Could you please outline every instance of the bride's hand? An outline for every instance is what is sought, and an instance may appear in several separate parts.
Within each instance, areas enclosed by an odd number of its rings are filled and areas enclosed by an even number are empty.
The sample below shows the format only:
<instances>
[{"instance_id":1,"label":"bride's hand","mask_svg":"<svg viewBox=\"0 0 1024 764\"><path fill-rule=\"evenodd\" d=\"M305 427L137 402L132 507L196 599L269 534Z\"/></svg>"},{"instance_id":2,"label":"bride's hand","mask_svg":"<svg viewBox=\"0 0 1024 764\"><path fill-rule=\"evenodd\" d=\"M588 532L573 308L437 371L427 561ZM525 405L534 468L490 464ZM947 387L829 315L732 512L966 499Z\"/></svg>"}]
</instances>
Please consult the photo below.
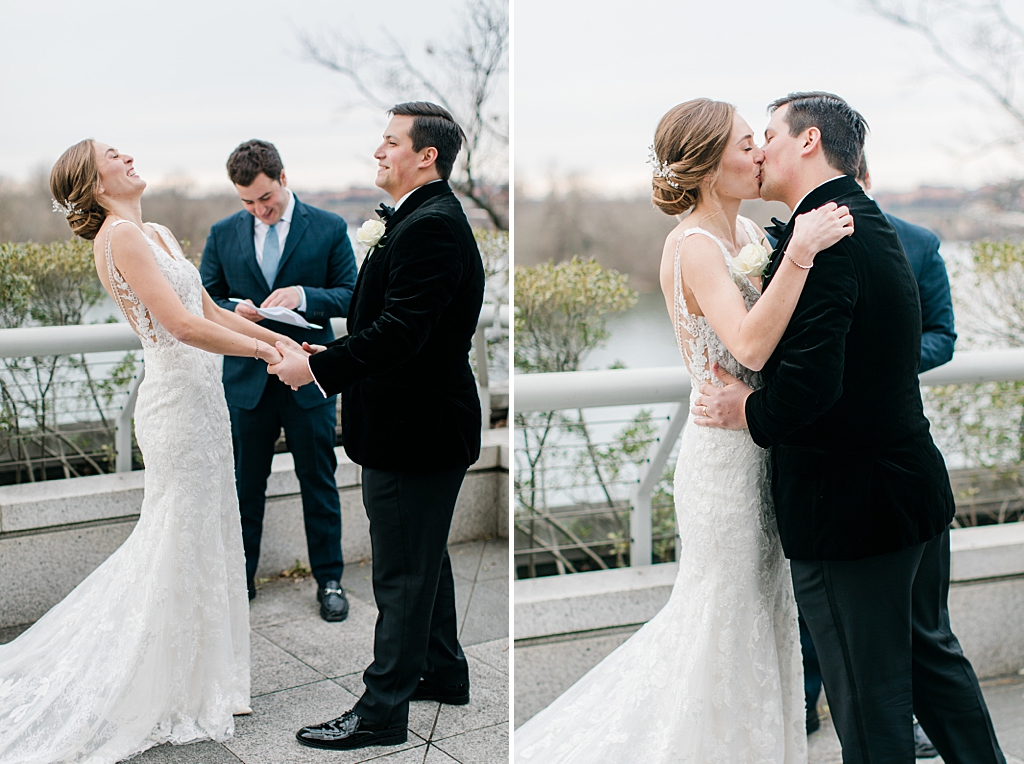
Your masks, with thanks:
<instances>
[{"instance_id":1,"label":"bride's hand","mask_svg":"<svg viewBox=\"0 0 1024 764\"><path fill-rule=\"evenodd\" d=\"M854 232L854 222L847 206L839 206L834 202L830 202L820 207L798 216L795 222L793 236L787 249L787 253L801 264L809 266L813 264L814 257L819 252L827 249Z\"/></svg>"},{"instance_id":2,"label":"bride's hand","mask_svg":"<svg viewBox=\"0 0 1024 764\"><path fill-rule=\"evenodd\" d=\"M311 344L307 342L303 342L301 348L303 350L311 355L319 353L325 351L327 346Z\"/></svg>"},{"instance_id":3,"label":"bride's hand","mask_svg":"<svg viewBox=\"0 0 1024 764\"><path fill-rule=\"evenodd\" d=\"M280 363L283 357L281 352L274 346L261 341L257 341L257 347L258 351L257 358L267 363L268 366Z\"/></svg>"}]
</instances>

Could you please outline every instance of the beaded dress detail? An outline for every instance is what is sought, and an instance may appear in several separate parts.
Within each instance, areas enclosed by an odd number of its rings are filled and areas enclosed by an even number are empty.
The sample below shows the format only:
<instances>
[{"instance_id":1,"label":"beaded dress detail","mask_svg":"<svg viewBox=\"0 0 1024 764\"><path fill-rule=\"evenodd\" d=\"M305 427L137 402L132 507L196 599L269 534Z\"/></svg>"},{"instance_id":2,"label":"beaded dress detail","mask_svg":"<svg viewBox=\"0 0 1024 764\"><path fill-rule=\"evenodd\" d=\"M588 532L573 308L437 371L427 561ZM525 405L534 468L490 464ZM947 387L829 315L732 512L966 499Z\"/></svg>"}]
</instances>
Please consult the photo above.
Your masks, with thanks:
<instances>
[{"instance_id":1,"label":"beaded dress detail","mask_svg":"<svg viewBox=\"0 0 1024 764\"><path fill-rule=\"evenodd\" d=\"M220 357L178 342L148 311L115 267L107 234L106 268L116 302L143 343L145 378L139 388L134 429L145 460L145 493L138 522L126 541L67 596L14 641L0 646L0 764L112 764L163 742L182 744L204 739L225 740L233 734L233 713L246 710L250 700L248 603L228 412L222 387ZM202 316L202 283L167 229L154 225L167 250L147 235L155 262L187 310Z\"/></svg>"},{"instance_id":2,"label":"beaded dress detail","mask_svg":"<svg viewBox=\"0 0 1024 764\"><path fill-rule=\"evenodd\" d=\"M796 608L789 569L779 541L770 493L767 453L754 444L748 433L688 425L682 433L674 483L679 569L668 604L652 619L550 705L515 731L515 763L525 764L804 764L807 756L802 671ZM691 377L691 409L703 382L713 380L711 366L714 362L755 388L760 376L738 364L704 318L691 312L684 300L679 261L680 244L691 235L707 236L718 244L749 311L760 294L745 275L736 272L725 244L702 228L684 229L676 244L674 270L674 319L677 341ZM751 221L739 218L749 240L756 243L759 232Z\"/></svg>"}]
</instances>

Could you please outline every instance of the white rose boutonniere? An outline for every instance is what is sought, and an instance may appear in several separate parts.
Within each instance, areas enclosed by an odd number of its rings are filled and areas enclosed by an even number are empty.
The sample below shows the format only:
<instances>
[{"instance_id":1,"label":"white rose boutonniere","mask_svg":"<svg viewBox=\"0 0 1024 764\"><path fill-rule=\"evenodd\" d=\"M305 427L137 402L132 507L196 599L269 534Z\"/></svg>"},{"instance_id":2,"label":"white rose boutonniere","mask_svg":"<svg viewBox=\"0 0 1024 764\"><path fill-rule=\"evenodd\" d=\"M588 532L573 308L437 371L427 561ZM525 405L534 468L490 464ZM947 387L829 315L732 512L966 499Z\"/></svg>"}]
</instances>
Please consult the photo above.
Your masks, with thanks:
<instances>
[{"instance_id":1,"label":"white rose boutonniere","mask_svg":"<svg viewBox=\"0 0 1024 764\"><path fill-rule=\"evenodd\" d=\"M766 248L760 243L749 243L742 248L736 257L730 259L730 266L734 273L742 274L748 276L763 276L770 259L769 254Z\"/></svg>"},{"instance_id":2,"label":"white rose boutonniere","mask_svg":"<svg viewBox=\"0 0 1024 764\"><path fill-rule=\"evenodd\" d=\"M384 222L380 220L366 220L358 230L356 237L358 241L369 249L373 249L383 237L386 231Z\"/></svg>"}]
</instances>

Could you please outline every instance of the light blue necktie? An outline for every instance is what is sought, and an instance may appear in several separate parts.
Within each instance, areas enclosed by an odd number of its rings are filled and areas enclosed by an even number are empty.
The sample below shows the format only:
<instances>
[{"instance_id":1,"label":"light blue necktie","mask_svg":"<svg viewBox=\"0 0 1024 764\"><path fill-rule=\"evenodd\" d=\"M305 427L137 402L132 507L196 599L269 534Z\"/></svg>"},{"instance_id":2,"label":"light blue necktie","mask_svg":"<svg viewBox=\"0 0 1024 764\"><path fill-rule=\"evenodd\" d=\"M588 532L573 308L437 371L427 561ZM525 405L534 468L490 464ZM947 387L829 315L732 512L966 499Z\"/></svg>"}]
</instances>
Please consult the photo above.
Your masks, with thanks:
<instances>
[{"instance_id":1,"label":"light blue necktie","mask_svg":"<svg viewBox=\"0 0 1024 764\"><path fill-rule=\"evenodd\" d=\"M262 263L261 269L265 277L268 287L273 288L274 281L276 277L280 258L280 247L276 224L269 227L264 243Z\"/></svg>"}]
</instances>

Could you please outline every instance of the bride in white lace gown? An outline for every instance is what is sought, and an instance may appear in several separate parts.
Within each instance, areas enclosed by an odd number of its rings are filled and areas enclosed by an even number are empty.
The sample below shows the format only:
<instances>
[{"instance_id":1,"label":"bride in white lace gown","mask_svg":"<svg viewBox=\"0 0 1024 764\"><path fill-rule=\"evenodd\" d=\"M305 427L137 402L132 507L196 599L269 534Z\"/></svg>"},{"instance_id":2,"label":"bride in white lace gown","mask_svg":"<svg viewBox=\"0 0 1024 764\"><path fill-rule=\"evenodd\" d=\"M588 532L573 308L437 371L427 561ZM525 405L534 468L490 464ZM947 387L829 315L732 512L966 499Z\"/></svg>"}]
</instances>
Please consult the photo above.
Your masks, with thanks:
<instances>
[{"instance_id":1,"label":"bride in white lace gown","mask_svg":"<svg viewBox=\"0 0 1024 764\"><path fill-rule=\"evenodd\" d=\"M522 764L796 764L806 761L805 718L797 614L788 565L781 549L770 497L767 454L744 432L688 426L682 435L674 485L680 565L671 597L664 609L553 703L514 732L515 762ZM692 211L667 237L662 263L662 286L692 384L691 407L702 383L712 381L714 364L756 388L758 373L782 336L816 253L853 231L846 209L823 208L801 216L788 252L792 261L783 264L760 302L760 275L767 260L759 228L737 214L741 199L758 198L761 153L746 122L727 104L700 99L679 105L664 116L655 135L654 203L670 215Z\"/></svg>"},{"instance_id":2,"label":"bride in white lace gown","mask_svg":"<svg viewBox=\"0 0 1024 764\"><path fill-rule=\"evenodd\" d=\"M110 764L164 742L182 744L204 739L225 740L233 734L233 714L248 713L250 693L248 604L228 413L220 377L220 353L279 359L273 343L284 338L217 307L205 293L196 268L187 261L168 228L142 223L140 201L145 182L135 174L132 158L98 142L84 141L66 151L54 168L50 185L74 232L94 241L99 277L142 341L146 376L139 389L135 418L136 436L146 464L145 495L138 523L127 541L64 599L14 641L0 646L0 764Z\"/></svg>"}]
</instances>

